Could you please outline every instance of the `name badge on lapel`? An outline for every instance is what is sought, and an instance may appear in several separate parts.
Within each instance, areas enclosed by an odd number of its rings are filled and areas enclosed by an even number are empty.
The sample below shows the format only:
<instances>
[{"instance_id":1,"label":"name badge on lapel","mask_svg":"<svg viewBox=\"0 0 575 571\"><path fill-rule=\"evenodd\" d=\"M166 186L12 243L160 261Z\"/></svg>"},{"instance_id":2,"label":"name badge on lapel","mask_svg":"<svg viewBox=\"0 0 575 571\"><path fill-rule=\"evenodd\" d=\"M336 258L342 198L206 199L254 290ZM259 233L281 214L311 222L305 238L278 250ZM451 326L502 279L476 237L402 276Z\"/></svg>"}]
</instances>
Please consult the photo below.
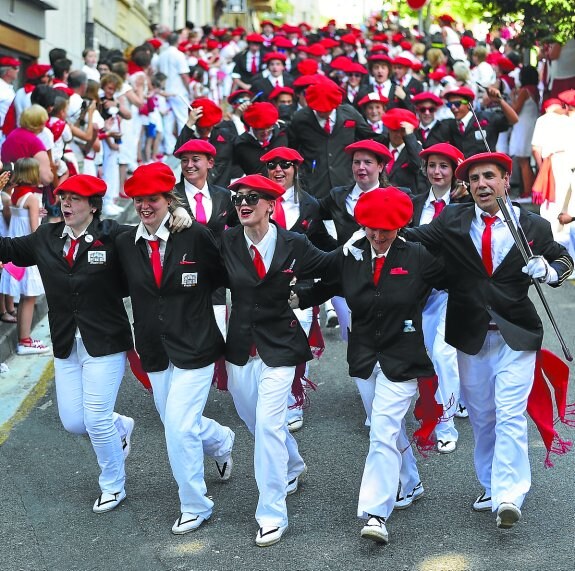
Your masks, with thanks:
<instances>
[{"instance_id":1,"label":"name badge on lapel","mask_svg":"<svg viewBox=\"0 0 575 571\"><path fill-rule=\"evenodd\" d=\"M486 131L482 129L480 129L476 131L475 130L474 135L476 140L479 141L483 140L483 137L486 136Z\"/></svg>"},{"instance_id":2,"label":"name badge on lapel","mask_svg":"<svg viewBox=\"0 0 575 571\"><path fill-rule=\"evenodd\" d=\"M197 285L198 275L197 273L184 273L182 274L182 278L181 285L184 287L193 287Z\"/></svg>"},{"instance_id":3,"label":"name badge on lapel","mask_svg":"<svg viewBox=\"0 0 575 571\"><path fill-rule=\"evenodd\" d=\"M107 252L105 251L88 251L88 264L101 265L106 264L106 260L107 260L106 256Z\"/></svg>"}]
</instances>

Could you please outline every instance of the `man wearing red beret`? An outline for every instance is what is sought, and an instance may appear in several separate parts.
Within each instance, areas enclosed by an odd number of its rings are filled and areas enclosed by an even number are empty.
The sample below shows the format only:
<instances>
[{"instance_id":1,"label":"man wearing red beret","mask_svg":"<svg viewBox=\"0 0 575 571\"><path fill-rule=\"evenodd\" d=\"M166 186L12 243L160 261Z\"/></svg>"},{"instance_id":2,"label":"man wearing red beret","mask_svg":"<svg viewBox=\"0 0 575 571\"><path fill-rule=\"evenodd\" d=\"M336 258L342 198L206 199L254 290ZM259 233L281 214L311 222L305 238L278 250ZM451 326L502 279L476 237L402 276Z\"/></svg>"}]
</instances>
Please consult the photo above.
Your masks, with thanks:
<instances>
[{"instance_id":1,"label":"man wearing red beret","mask_svg":"<svg viewBox=\"0 0 575 571\"><path fill-rule=\"evenodd\" d=\"M0 129L4 128L3 127L6 115L14 99L15 95L13 84L18 77L19 63L17 59L9 57L0 57ZM4 136L0 133L0 148Z\"/></svg>"},{"instance_id":2,"label":"man wearing red beret","mask_svg":"<svg viewBox=\"0 0 575 571\"><path fill-rule=\"evenodd\" d=\"M285 71L287 58L285 54L277 52L269 52L265 54L263 59L266 66L266 69L252 79L251 90L255 93L263 92L259 101L268 101L270 93L276 88L288 87L293 84L293 77Z\"/></svg>"},{"instance_id":3,"label":"man wearing red beret","mask_svg":"<svg viewBox=\"0 0 575 571\"><path fill-rule=\"evenodd\" d=\"M403 90L412 98L416 95L424 91L424 87L421 81L420 81L411 74L413 63L410 59L404 56L397 56L393 62L393 71L395 79L398 85L402 86Z\"/></svg>"},{"instance_id":4,"label":"man wearing red beret","mask_svg":"<svg viewBox=\"0 0 575 571\"><path fill-rule=\"evenodd\" d=\"M505 196L509 186L512 162L510 157L502 153L480 153L464 160L456 169L455 178L469 183L474 203L448 206L428 224L407 231L408 239L422 243L432 251L441 255L445 262L446 287L449 292L446 315L445 340L457 350L462 395L467 407L475 441L474 461L477 477L483 491L473 505L473 510L497 512L496 525L504 529L511 528L520 519L522 503L532 484L528 454L526 410L528 397L533 384L536 355L541 348L544 327L528 294L533 278L557 288L573 272L573 261L564 247L554 241L549 224L537 215L512 206L534 255L526 264L515 245L496 199Z\"/></svg>"},{"instance_id":5,"label":"man wearing red beret","mask_svg":"<svg viewBox=\"0 0 575 571\"><path fill-rule=\"evenodd\" d=\"M443 143L448 140L448 133L442 121L436 119L435 114L437 110L443 106L443 102L441 98L430 92L423 92L416 95L412 98L420 124L415 133L418 140L424 149L439 143Z\"/></svg>"},{"instance_id":6,"label":"man wearing red beret","mask_svg":"<svg viewBox=\"0 0 575 571\"><path fill-rule=\"evenodd\" d=\"M238 88L247 90L251 89L251 84L253 80L263 67L263 61L264 51L263 47L264 39L260 34L249 34L246 38L247 45L248 47L233 58L235 64L232 74L233 81L232 89Z\"/></svg>"}]
</instances>

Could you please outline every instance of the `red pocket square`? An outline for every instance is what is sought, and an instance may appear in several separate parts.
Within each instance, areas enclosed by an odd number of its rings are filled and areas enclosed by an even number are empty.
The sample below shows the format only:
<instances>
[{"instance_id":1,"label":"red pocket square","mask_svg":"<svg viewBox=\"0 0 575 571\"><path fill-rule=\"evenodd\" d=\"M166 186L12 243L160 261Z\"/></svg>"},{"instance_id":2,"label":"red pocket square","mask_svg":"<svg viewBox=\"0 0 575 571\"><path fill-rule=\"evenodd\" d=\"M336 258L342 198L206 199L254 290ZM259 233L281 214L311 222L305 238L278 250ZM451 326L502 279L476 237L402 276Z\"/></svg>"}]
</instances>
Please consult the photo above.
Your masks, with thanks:
<instances>
[{"instance_id":1,"label":"red pocket square","mask_svg":"<svg viewBox=\"0 0 575 571\"><path fill-rule=\"evenodd\" d=\"M99 240L97 240L93 242L92 247L101 247L105 245Z\"/></svg>"},{"instance_id":2,"label":"red pocket square","mask_svg":"<svg viewBox=\"0 0 575 571\"><path fill-rule=\"evenodd\" d=\"M286 269L281 271L283 272L281 273L292 274L294 273L292 269L290 268Z\"/></svg>"},{"instance_id":3,"label":"red pocket square","mask_svg":"<svg viewBox=\"0 0 575 571\"><path fill-rule=\"evenodd\" d=\"M528 244L531 248L533 246L534 242L533 240L532 240L528 242Z\"/></svg>"},{"instance_id":4,"label":"red pocket square","mask_svg":"<svg viewBox=\"0 0 575 571\"><path fill-rule=\"evenodd\" d=\"M392 268L390 271L390 275L407 275L409 272L401 267L396 267L398 268Z\"/></svg>"},{"instance_id":5,"label":"red pocket square","mask_svg":"<svg viewBox=\"0 0 575 571\"><path fill-rule=\"evenodd\" d=\"M191 265L197 263L194 261L181 260L179 263L181 265Z\"/></svg>"},{"instance_id":6,"label":"red pocket square","mask_svg":"<svg viewBox=\"0 0 575 571\"><path fill-rule=\"evenodd\" d=\"M409 163L406 162L406 163L401 164L401 167L402 169L407 168L409 167Z\"/></svg>"},{"instance_id":7,"label":"red pocket square","mask_svg":"<svg viewBox=\"0 0 575 571\"><path fill-rule=\"evenodd\" d=\"M225 138L221 135L221 134L217 136L216 141L219 142L226 142Z\"/></svg>"},{"instance_id":8,"label":"red pocket square","mask_svg":"<svg viewBox=\"0 0 575 571\"><path fill-rule=\"evenodd\" d=\"M355 128L356 126L356 121L352 120L345 120L343 126L345 128Z\"/></svg>"}]
</instances>

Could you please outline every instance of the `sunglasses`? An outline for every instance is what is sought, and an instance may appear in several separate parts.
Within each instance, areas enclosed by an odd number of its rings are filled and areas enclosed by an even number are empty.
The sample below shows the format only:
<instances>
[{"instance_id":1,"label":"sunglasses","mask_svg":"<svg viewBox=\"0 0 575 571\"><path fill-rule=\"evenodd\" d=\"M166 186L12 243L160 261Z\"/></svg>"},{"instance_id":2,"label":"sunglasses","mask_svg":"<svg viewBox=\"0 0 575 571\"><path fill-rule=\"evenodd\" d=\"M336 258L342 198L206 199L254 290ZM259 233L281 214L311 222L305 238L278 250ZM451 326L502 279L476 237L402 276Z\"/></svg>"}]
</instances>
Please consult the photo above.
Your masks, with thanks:
<instances>
[{"instance_id":1,"label":"sunglasses","mask_svg":"<svg viewBox=\"0 0 575 571\"><path fill-rule=\"evenodd\" d=\"M266 163L266 166L268 170L273 170L279 165L282 170L286 170L289 168L294 166L294 162L285 160L280 160L282 161L270 161Z\"/></svg>"},{"instance_id":2,"label":"sunglasses","mask_svg":"<svg viewBox=\"0 0 575 571\"><path fill-rule=\"evenodd\" d=\"M244 201L249 206L253 206L257 204L261 198L267 198L266 196L256 193L250 193L248 194L240 194L242 195L237 194L232 196L231 199L233 205L238 207L241 206Z\"/></svg>"},{"instance_id":3,"label":"sunglasses","mask_svg":"<svg viewBox=\"0 0 575 571\"><path fill-rule=\"evenodd\" d=\"M347 75L350 77L359 77L361 78L363 74L359 73L348 73Z\"/></svg>"},{"instance_id":4,"label":"sunglasses","mask_svg":"<svg viewBox=\"0 0 575 571\"><path fill-rule=\"evenodd\" d=\"M248 98L244 98L246 99L240 99L235 101L233 104L234 105L238 106L251 101L250 100L249 98Z\"/></svg>"},{"instance_id":5,"label":"sunglasses","mask_svg":"<svg viewBox=\"0 0 575 571\"><path fill-rule=\"evenodd\" d=\"M417 108L418 112L423 113L433 113L436 111L436 107L430 107L422 106Z\"/></svg>"},{"instance_id":6,"label":"sunglasses","mask_svg":"<svg viewBox=\"0 0 575 571\"><path fill-rule=\"evenodd\" d=\"M458 109L463 105L468 106L469 102L466 100L462 100L460 101L450 101L446 103L446 106L451 109L454 108Z\"/></svg>"}]
</instances>

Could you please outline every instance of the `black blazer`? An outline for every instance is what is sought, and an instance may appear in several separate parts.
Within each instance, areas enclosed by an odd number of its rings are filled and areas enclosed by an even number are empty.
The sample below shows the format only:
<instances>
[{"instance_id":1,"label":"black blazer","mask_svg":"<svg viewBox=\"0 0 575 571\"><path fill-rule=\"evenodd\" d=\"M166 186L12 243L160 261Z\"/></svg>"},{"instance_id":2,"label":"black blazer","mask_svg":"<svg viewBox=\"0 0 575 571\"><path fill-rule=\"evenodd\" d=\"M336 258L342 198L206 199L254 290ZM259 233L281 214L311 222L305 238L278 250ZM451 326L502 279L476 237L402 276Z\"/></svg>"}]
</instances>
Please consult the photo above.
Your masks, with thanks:
<instances>
[{"instance_id":1,"label":"black blazer","mask_svg":"<svg viewBox=\"0 0 575 571\"><path fill-rule=\"evenodd\" d=\"M277 226L277 242L271 265L265 277L260 280L257 274L245 241L243 226L238 226L225 232L222 237L222 253L227 273L228 286L231 291L232 305L226 342L226 360L237 365L244 365L248 360L251 346L255 344L259 354L266 365L274 367L287 366L296 366L312 359L307 337L288 302L291 289L290 284L294 276L299 279L333 277L333 253L326 254L314 247L306 236L287 231Z\"/></svg>"},{"instance_id":2,"label":"black blazer","mask_svg":"<svg viewBox=\"0 0 575 571\"><path fill-rule=\"evenodd\" d=\"M426 178L427 184L425 192L411 197L414 209L411 224L410 222L410 227L417 227L422 223L420 222L423 208L428 197L430 189L430 183ZM468 194L459 199L452 199L449 204L460 204L473 202L472 195Z\"/></svg>"},{"instance_id":3,"label":"black blazer","mask_svg":"<svg viewBox=\"0 0 575 571\"><path fill-rule=\"evenodd\" d=\"M342 104L337 108L335 124L329 136L319 124L312 110L308 107L298 110L294 115L288 131L289 146L299 151L305 160L300 169L300 176L307 191L315 197L320 199L328 195L331 188L349 184L353 181L351 169L351 156L344 152L344 148L358 140L369 139L381 140L381 136L374 133L360 113L349 104Z\"/></svg>"},{"instance_id":4,"label":"black blazer","mask_svg":"<svg viewBox=\"0 0 575 571\"><path fill-rule=\"evenodd\" d=\"M190 228L176 234L170 234L166 247L161 284L158 289L155 281L145 240L141 239L134 243L137 227L121 235L116 240L119 255L129 288L133 311L136 346L144 371L157 372L167 369L170 362L180 369L194 369L203 367L215 362L224 353L224 342L214 317L211 295L213 290L222 285L223 271L217 245L210 231L201 224L193 224Z\"/></svg>"},{"instance_id":5,"label":"black blazer","mask_svg":"<svg viewBox=\"0 0 575 571\"><path fill-rule=\"evenodd\" d=\"M543 327L534 305L527 295L532 280L520 270L525 264L515 244L491 277L487 274L481 258L470 236L471 223L475 214L474 203L447 206L439 216L429 224L405 231L409 240L421 242L433 252L438 251L445 259L445 277L449 295L446 320L446 342L459 350L471 355L477 354L483 345L490 321L496 322L507 345L516 351L535 351L540 350L543 336ZM568 277L573 269L573 262L566 249L554 241L549 223L537 215L521 209L520 222L535 255L542 255L556 270L560 279L556 287Z\"/></svg>"},{"instance_id":6,"label":"black blazer","mask_svg":"<svg viewBox=\"0 0 575 571\"><path fill-rule=\"evenodd\" d=\"M420 144L416 137L415 133L404 136L404 141L405 145L395 161L388 175L388 179L392 185L398 187L408 187L414 194L418 192L419 185L418 183L421 166L421 159L418 154L422 150Z\"/></svg>"},{"instance_id":7,"label":"black blazer","mask_svg":"<svg viewBox=\"0 0 575 571\"><path fill-rule=\"evenodd\" d=\"M247 54L248 50L246 49L233 57L234 65L233 73L240 75L240 79L245 83L250 84L256 76L257 74L253 74L247 67ZM259 58L258 73L263 69L265 69L265 65L263 62L263 58L265 54L265 49L259 49Z\"/></svg>"},{"instance_id":8,"label":"black blazer","mask_svg":"<svg viewBox=\"0 0 575 571\"><path fill-rule=\"evenodd\" d=\"M49 309L48 317L55 358L66 359L71 354L77 327L87 350L92 357L99 357L130 350L133 346L131 329L122 299L127 296L127 287L123 280L115 243L116 237L131 227L119 226L115 221L94 219L88 228L86 235L91 237L93 241L86 241L85 236L79 243L74 264L71 268L63 256L63 249L66 240L61 238L65 223L43 224L34 233L16 239L0 238L0 259L4 262L10 261L19 266L37 265L42 278Z\"/></svg>"},{"instance_id":9,"label":"black blazer","mask_svg":"<svg viewBox=\"0 0 575 571\"><path fill-rule=\"evenodd\" d=\"M417 140L421 143L423 150L433 145L440 143L445 143L450 141L450 134L444 122L438 120L428 132L426 138L424 139L422 134L423 126L421 126L415 130Z\"/></svg>"},{"instance_id":10,"label":"black blazer","mask_svg":"<svg viewBox=\"0 0 575 571\"><path fill-rule=\"evenodd\" d=\"M271 76L265 79L262 74L259 74L253 78L251 84L251 91L255 94L263 92L259 100L260 101L268 101L269 96L275 87L275 83L272 83ZM292 75L284 71L283 76L283 85L287 87L291 87L293 83L294 79Z\"/></svg>"},{"instance_id":11,"label":"black blazer","mask_svg":"<svg viewBox=\"0 0 575 571\"><path fill-rule=\"evenodd\" d=\"M358 261L351 253L344 257L342 250L337 250L338 277L337 282L329 284L318 282L309 290L299 290L300 306L307 307L320 303L335 295L344 295L351 312L347 356L350 376L366 379L372 374L375 364L379 363L384 374L392 381L402 381L433 375L434 369L425 349L422 326L422 311L431 288L441 286L442 266L423 246L406 242L399 238L394 241L387 255L377 287L373 282L373 265L370 245L366 237L353 244L362 251L362 259ZM405 320L411 320L415 331L405 332Z\"/></svg>"},{"instance_id":12,"label":"black blazer","mask_svg":"<svg viewBox=\"0 0 575 571\"><path fill-rule=\"evenodd\" d=\"M260 174L267 177L267 170L265 164L259 160L264 154L277 147L287 146L288 142L286 131L283 127L276 125L273 128L273 132L268 146L264 148L248 131L235 138L233 149L233 156L234 164L238 166L246 175L255 174Z\"/></svg>"},{"instance_id":13,"label":"black blazer","mask_svg":"<svg viewBox=\"0 0 575 571\"><path fill-rule=\"evenodd\" d=\"M390 89L388 96L389 101L386 105L386 110L394 108L403 108L415 112L415 107L409 95L409 92L406 91L406 96L403 100L395 95L396 85L394 82ZM361 87L354 101L355 106L365 96L372 92L379 93L373 84L368 82L367 84Z\"/></svg>"}]
</instances>

